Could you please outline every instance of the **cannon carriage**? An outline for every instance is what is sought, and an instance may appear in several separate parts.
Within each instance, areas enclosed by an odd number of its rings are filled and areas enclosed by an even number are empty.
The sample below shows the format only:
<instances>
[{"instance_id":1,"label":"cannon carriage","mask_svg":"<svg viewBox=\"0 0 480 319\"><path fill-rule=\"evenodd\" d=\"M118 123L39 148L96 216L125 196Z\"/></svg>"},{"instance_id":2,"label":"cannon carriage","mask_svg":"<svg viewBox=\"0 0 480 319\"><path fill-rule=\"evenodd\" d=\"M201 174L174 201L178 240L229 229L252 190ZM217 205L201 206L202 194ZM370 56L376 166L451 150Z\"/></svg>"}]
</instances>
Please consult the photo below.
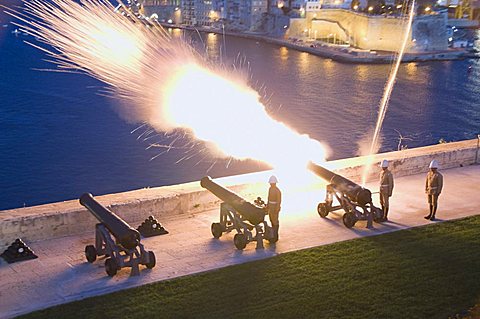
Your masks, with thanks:
<instances>
[{"instance_id":1,"label":"cannon carriage","mask_svg":"<svg viewBox=\"0 0 480 319\"><path fill-rule=\"evenodd\" d=\"M209 176L201 179L201 185L223 201L220 205L220 221L212 223L211 227L211 231L214 238L220 238L224 233L228 233L235 230L234 240L234 244L237 249L243 250L248 243L255 241L257 244L256 248L259 249L263 248L263 241L264 239L273 244L276 240L272 227L264 220L267 213L266 205L261 198L257 198L253 204L247 201L235 193L214 182Z\"/></svg>"},{"instance_id":2,"label":"cannon carriage","mask_svg":"<svg viewBox=\"0 0 480 319\"><path fill-rule=\"evenodd\" d=\"M329 182L326 188L326 197L324 202L320 202L317 207L317 212L322 218L326 218L330 212L338 210L343 210L344 214L342 218L344 225L348 228L353 228L358 220L367 220L367 229L373 226L373 221L382 223L384 214L381 209L373 205L371 191L351 181L320 166L310 162L307 168L314 173Z\"/></svg>"},{"instance_id":3,"label":"cannon carriage","mask_svg":"<svg viewBox=\"0 0 480 319\"><path fill-rule=\"evenodd\" d=\"M143 245L140 241L140 233L134 229L122 219L114 213L104 207L94 199L91 194L87 193L80 196L80 204L88 209L101 223L95 224L95 245L87 245L85 248L85 255L88 262L93 263L97 258L97 256L106 256L105 265L105 270L108 275L112 277L122 268L127 267L131 267L131 275L139 275L139 265L145 265L148 269L152 269L156 264L155 254L151 251L146 251Z\"/></svg>"}]
</instances>

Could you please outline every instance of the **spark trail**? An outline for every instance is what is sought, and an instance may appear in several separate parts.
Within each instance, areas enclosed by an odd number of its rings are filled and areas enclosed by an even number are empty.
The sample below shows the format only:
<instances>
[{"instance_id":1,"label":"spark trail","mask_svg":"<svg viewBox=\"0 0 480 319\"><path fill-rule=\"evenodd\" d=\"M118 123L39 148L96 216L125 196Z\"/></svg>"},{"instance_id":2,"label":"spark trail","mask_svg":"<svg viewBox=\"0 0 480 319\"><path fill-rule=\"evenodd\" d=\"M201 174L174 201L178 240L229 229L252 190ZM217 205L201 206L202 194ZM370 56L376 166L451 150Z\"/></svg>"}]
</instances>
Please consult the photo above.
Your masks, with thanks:
<instances>
[{"instance_id":1,"label":"spark trail","mask_svg":"<svg viewBox=\"0 0 480 319\"><path fill-rule=\"evenodd\" d=\"M113 6L106 0L82 0L78 2L67 0L32 0L24 3L26 9L25 13L9 12L23 21L22 29L48 46L33 45L47 52L61 70L79 70L109 85L115 95L128 102L129 107L121 106L121 114L129 120L141 123L147 123L159 132L171 132L182 127L197 139L207 142L210 151L217 157L234 157L238 159L250 158L266 162L278 169L300 165L304 168L308 160L323 160L325 155L323 146L318 142L296 132L282 123L271 118L266 111L265 106L260 103L258 93L248 86L247 76L238 71L230 71L210 63L185 42L171 37L164 29L157 25L146 25L137 18L116 13Z\"/></svg>"},{"instance_id":2,"label":"spark trail","mask_svg":"<svg viewBox=\"0 0 480 319\"><path fill-rule=\"evenodd\" d=\"M408 16L406 30L400 46L398 54L391 70L380 104L379 112L374 132L372 141L370 145L367 161L362 178L362 185L365 185L369 173L373 162L373 154L377 153L379 146L380 133L385 116L388 108L391 95L397 76L400 64L403 58L411 31L414 14L415 0L412 0ZM406 5L406 0L404 2Z\"/></svg>"}]
</instances>

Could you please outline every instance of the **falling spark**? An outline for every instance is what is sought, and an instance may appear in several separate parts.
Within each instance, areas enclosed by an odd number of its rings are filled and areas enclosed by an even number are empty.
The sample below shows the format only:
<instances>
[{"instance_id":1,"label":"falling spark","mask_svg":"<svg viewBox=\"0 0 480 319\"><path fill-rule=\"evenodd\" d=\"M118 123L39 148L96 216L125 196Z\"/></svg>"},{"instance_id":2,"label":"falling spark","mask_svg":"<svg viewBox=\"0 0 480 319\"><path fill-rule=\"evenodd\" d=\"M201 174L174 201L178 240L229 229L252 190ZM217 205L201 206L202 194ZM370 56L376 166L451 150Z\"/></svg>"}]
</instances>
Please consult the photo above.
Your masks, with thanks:
<instances>
[{"instance_id":1,"label":"falling spark","mask_svg":"<svg viewBox=\"0 0 480 319\"><path fill-rule=\"evenodd\" d=\"M128 106L121 105L121 115L131 122L147 123L157 131L170 133L182 128L197 139L205 141L214 156L218 157L244 159L251 158L269 163L276 168L284 169L299 165L304 168L308 160L323 160L325 156L324 148L319 142L296 132L284 124L271 118L260 101L259 94L247 85L248 76L237 70L230 71L209 62L184 41L172 38L158 25L146 24L133 16L116 13L113 6L106 0L53 0L49 2L41 0L24 1L26 9L25 13L9 12L23 21L22 30L38 38L40 42L52 46L53 50L33 44L47 53L55 62L60 70L81 71L104 82L114 89L115 95L128 102Z\"/></svg>"},{"instance_id":2,"label":"falling spark","mask_svg":"<svg viewBox=\"0 0 480 319\"><path fill-rule=\"evenodd\" d=\"M362 178L362 185L365 185L367 179L374 159L374 154L378 151L380 142L379 141L381 128L389 105L389 102L397 76L400 64L404 55L410 34L414 15L415 0L412 0L405 33L401 44L397 58L392 68L389 78L385 87L384 93L380 105L379 112L372 140L367 158L367 163L366 163Z\"/></svg>"}]
</instances>

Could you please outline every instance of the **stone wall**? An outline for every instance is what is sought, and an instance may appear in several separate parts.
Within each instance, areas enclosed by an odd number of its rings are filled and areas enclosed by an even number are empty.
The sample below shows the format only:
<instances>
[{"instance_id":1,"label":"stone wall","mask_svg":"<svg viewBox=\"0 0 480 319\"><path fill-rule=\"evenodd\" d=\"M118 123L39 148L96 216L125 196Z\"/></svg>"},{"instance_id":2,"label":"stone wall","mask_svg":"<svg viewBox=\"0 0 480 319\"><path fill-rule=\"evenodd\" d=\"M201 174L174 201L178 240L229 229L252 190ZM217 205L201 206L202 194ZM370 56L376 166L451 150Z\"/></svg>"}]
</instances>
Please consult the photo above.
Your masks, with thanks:
<instances>
[{"instance_id":1,"label":"stone wall","mask_svg":"<svg viewBox=\"0 0 480 319\"><path fill-rule=\"evenodd\" d=\"M448 50L448 43L447 24L448 18L446 14L439 14L437 15L430 15L416 16L412 26L412 41L414 41L413 50L417 52L427 51L444 50Z\"/></svg>"},{"instance_id":2,"label":"stone wall","mask_svg":"<svg viewBox=\"0 0 480 319\"><path fill-rule=\"evenodd\" d=\"M325 9L315 12L308 12L305 19L295 19L291 25L288 36L293 37L300 37L307 36L304 30L310 30L310 37L327 38L329 34L336 33L336 39L350 42L352 45L361 49L387 51L398 51L407 28L405 20L397 17L387 16L371 16L347 10L339 9ZM409 41L407 45L406 52L411 53L429 51L439 51L448 49L447 25L447 17L444 13L443 14L431 15L415 16Z\"/></svg>"},{"instance_id":3,"label":"stone wall","mask_svg":"<svg viewBox=\"0 0 480 319\"><path fill-rule=\"evenodd\" d=\"M150 215L155 215L160 221L169 218L180 218L214 208L218 205L219 200L207 191L201 188L198 182L154 188L143 189L115 194L111 194L97 197L98 201L109 208L123 218L134 227L138 226L142 221ZM94 226L97 220L75 200L10 210L0 211L0 248L8 246L15 238L20 237L27 241L32 241L83 233L88 231L93 232ZM438 159L442 169L471 165L479 161L478 140L468 140L459 142L449 143L374 155L370 158L358 157L333 161L322 164L326 167L356 182L360 182L367 162L377 165L384 158L390 160L392 171L396 177L427 172L430 160ZM264 182L270 172L260 172L219 179L220 183L229 187L251 201L260 193L265 192L266 185ZM372 169L368 175L368 180L376 179L378 175L378 169Z\"/></svg>"},{"instance_id":4,"label":"stone wall","mask_svg":"<svg viewBox=\"0 0 480 319\"><path fill-rule=\"evenodd\" d=\"M365 157L358 157L345 159L329 162L328 166L339 174L343 175L355 181L360 181L365 169L365 164L368 160L374 165L378 166L383 158L390 160L390 169L396 177L405 176L427 172L430 161L436 159L440 165L440 169L445 169L465 166L480 163L480 155L478 147L479 140L473 139L464 141L441 144L392 152L378 154L369 159ZM372 169L367 177L367 181L378 179L378 170Z\"/></svg>"}]
</instances>

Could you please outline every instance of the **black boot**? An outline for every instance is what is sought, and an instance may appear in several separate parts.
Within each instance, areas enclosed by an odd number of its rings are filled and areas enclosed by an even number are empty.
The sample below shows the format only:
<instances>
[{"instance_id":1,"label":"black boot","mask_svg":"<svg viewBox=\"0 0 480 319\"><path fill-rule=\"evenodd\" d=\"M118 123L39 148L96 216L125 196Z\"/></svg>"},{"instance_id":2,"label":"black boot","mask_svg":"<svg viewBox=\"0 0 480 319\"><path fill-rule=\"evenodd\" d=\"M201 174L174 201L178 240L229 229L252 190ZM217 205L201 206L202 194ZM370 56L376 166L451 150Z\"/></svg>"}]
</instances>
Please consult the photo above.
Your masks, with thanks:
<instances>
[{"instance_id":1,"label":"black boot","mask_svg":"<svg viewBox=\"0 0 480 319\"><path fill-rule=\"evenodd\" d=\"M388 216L389 208L385 208L384 211L384 221L388 221Z\"/></svg>"},{"instance_id":2,"label":"black boot","mask_svg":"<svg viewBox=\"0 0 480 319\"><path fill-rule=\"evenodd\" d=\"M432 215L433 207L431 204L429 207L430 213L429 211L429 215L424 217L426 219L430 219Z\"/></svg>"},{"instance_id":3,"label":"black boot","mask_svg":"<svg viewBox=\"0 0 480 319\"><path fill-rule=\"evenodd\" d=\"M273 226L274 234L274 242L277 242L279 238L279 225L275 225Z\"/></svg>"},{"instance_id":4,"label":"black boot","mask_svg":"<svg viewBox=\"0 0 480 319\"><path fill-rule=\"evenodd\" d=\"M430 220L434 221L435 219L436 212L437 208L436 204L434 207L433 205L433 212L431 217Z\"/></svg>"}]
</instances>

